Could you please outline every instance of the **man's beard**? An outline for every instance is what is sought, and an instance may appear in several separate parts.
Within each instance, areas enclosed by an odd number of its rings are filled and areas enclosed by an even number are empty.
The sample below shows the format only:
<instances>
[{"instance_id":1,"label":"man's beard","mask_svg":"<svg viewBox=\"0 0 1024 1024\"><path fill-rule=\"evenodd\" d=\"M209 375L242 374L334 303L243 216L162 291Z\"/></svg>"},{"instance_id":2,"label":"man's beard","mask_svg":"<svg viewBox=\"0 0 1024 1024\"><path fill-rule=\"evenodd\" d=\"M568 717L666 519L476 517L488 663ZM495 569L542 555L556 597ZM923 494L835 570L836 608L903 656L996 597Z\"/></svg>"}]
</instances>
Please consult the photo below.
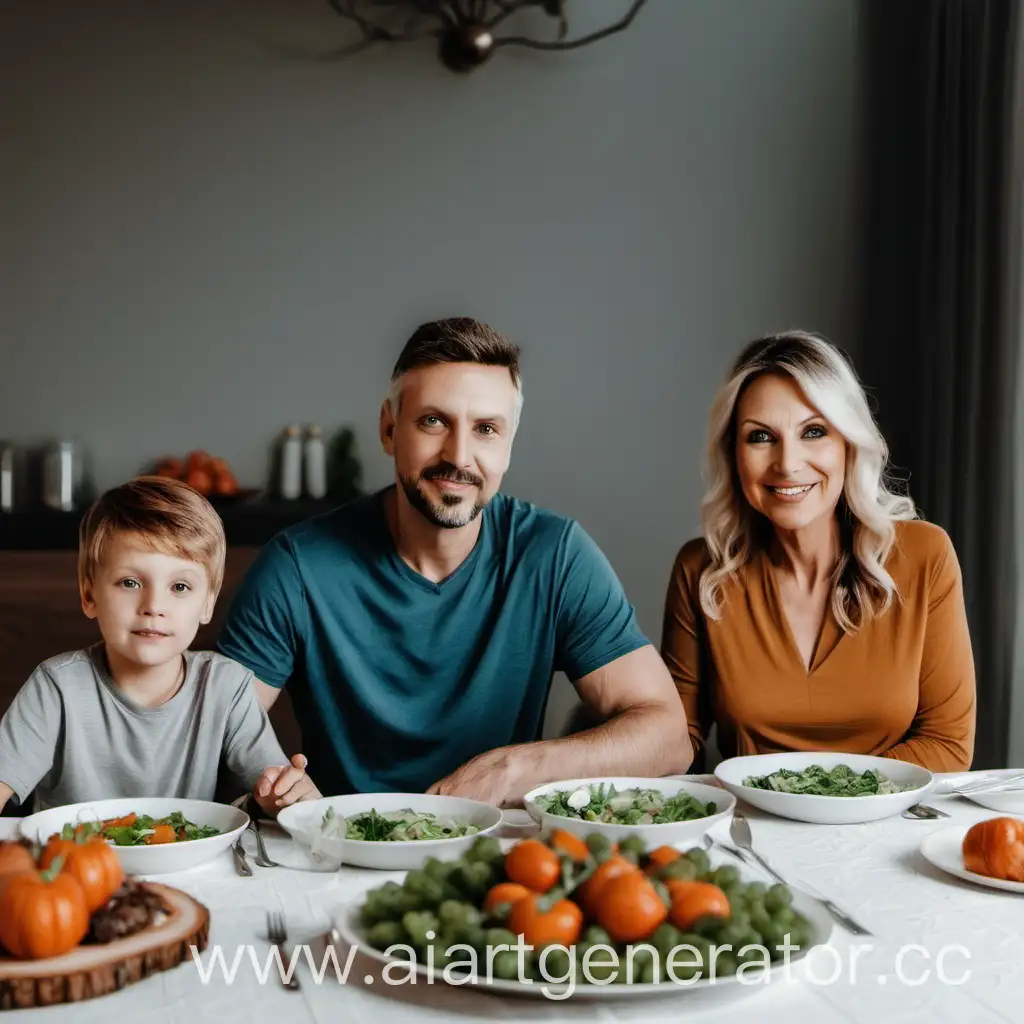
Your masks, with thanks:
<instances>
[{"instance_id":1,"label":"man's beard","mask_svg":"<svg viewBox=\"0 0 1024 1024\"><path fill-rule=\"evenodd\" d=\"M462 528L475 520L486 505L487 501L480 501L479 490L484 484L480 477L459 470L451 464L443 463L426 469L419 477L398 477L404 492L410 504L431 524L446 529ZM441 492L441 504L433 504L420 488L420 480L445 479L460 483L468 483L477 487L478 500L468 507L463 495Z\"/></svg>"}]
</instances>

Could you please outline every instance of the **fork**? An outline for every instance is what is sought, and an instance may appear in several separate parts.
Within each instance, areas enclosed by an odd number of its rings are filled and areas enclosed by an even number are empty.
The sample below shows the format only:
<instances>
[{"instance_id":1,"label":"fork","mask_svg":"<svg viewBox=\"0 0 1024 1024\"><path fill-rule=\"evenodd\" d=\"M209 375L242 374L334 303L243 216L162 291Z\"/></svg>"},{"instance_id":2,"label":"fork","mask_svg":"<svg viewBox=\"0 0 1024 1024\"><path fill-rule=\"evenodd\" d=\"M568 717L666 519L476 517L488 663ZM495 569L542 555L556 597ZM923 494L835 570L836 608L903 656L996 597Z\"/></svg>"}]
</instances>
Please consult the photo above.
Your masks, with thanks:
<instances>
[{"instance_id":1,"label":"fork","mask_svg":"<svg viewBox=\"0 0 1024 1024\"><path fill-rule=\"evenodd\" d=\"M772 867L770 863L753 848L749 825L743 815L734 812L732 837L743 860L755 861L759 866L779 883L788 886L793 886ZM835 919L855 935L872 936L871 932L855 920L831 900L812 887L809 883L802 881L794 886L802 889L821 904Z\"/></svg>"},{"instance_id":2,"label":"fork","mask_svg":"<svg viewBox=\"0 0 1024 1024\"><path fill-rule=\"evenodd\" d=\"M952 792L962 796L990 791L997 791L1016 783L1024 782L1024 772L1002 778L983 778L967 782L960 786L951 785Z\"/></svg>"},{"instance_id":3,"label":"fork","mask_svg":"<svg viewBox=\"0 0 1024 1024\"><path fill-rule=\"evenodd\" d=\"M286 964L288 958L285 951L285 943L287 939L286 923L283 914L277 911L267 911L267 922L268 938L272 945L278 947L282 965ZM290 978L286 979L282 974L281 981L284 986L292 990L298 990L300 986L297 976L293 968Z\"/></svg>"}]
</instances>

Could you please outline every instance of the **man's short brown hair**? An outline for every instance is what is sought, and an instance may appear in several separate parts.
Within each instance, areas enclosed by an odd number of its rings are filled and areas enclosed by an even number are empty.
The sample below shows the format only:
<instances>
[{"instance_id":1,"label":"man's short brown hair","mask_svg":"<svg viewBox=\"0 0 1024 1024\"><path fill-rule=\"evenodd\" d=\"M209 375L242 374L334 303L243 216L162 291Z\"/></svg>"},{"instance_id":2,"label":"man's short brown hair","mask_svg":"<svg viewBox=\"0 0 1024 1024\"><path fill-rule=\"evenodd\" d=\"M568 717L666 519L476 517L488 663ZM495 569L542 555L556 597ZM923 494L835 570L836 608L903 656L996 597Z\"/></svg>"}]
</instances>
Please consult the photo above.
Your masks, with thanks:
<instances>
[{"instance_id":1,"label":"man's short brown hair","mask_svg":"<svg viewBox=\"0 0 1024 1024\"><path fill-rule=\"evenodd\" d=\"M223 524L216 511L200 493L180 480L158 476L140 476L106 492L95 502L83 519L80 528L78 574L80 588L92 583L108 542L113 535L128 535L161 552L201 564L206 570L212 593L218 594L223 581L226 544Z\"/></svg>"},{"instance_id":2,"label":"man's short brown hair","mask_svg":"<svg viewBox=\"0 0 1024 1024\"><path fill-rule=\"evenodd\" d=\"M500 332L486 324L469 317L457 317L428 322L419 326L405 345L395 364L391 378L392 386L389 395L393 407L396 411L401 386L397 383L403 375L419 367L443 363L473 363L507 368L514 384L521 395L522 387L519 360L521 351Z\"/></svg>"}]
</instances>

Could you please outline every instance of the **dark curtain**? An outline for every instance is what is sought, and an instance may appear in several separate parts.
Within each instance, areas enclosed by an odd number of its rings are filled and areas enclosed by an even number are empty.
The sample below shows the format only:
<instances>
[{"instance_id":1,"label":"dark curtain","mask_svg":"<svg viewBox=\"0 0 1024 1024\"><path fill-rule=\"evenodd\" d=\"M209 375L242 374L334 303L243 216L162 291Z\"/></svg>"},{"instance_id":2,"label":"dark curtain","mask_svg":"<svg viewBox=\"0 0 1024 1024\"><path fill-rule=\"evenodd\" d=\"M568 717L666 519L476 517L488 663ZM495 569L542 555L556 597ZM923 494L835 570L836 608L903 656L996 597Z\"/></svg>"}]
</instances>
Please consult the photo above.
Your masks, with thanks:
<instances>
[{"instance_id":1,"label":"dark curtain","mask_svg":"<svg viewBox=\"0 0 1024 1024\"><path fill-rule=\"evenodd\" d=\"M978 682L978 725L974 768L1004 766L1007 758L1016 605L1015 480L1021 469L1014 443L1020 337L1020 211L1019 2L1015 0L869 0L865 5L866 145L865 266L862 377L877 399L877 413L898 471L909 478L909 491L923 515L949 532L961 562Z\"/></svg>"}]
</instances>

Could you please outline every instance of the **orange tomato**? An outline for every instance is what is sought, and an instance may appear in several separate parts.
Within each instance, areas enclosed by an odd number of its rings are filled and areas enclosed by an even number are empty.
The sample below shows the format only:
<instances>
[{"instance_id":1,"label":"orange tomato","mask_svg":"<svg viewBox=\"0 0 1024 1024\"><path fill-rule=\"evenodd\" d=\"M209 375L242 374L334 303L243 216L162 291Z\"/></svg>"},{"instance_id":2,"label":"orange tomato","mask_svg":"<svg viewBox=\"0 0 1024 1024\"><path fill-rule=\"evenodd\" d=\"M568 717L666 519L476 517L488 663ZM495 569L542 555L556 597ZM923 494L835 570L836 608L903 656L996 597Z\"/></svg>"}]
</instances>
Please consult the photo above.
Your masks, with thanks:
<instances>
[{"instance_id":1,"label":"orange tomato","mask_svg":"<svg viewBox=\"0 0 1024 1024\"><path fill-rule=\"evenodd\" d=\"M965 868L976 873L992 877L1020 882L1024 882L1024 821L1008 816L1000 816L976 823L967 832L962 844L962 854Z\"/></svg>"},{"instance_id":2,"label":"orange tomato","mask_svg":"<svg viewBox=\"0 0 1024 1024\"><path fill-rule=\"evenodd\" d=\"M607 931L614 941L628 943L647 938L668 916L668 909L649 880L640 872L624 873L609 881L600 892L595 915L597 923Z\"/></svg>"},{"instance_id":3,"label":"orange tomato","mask_svg":"<svg viewBox=\"0 0 1024 1024\"><path fill-rule=\"evenodd\" d=\"M646 874L652 874L665 865L679 858L681 855L679 851L672 847L663 845L651 851L648 856L648 862L645 868Z\"/></svg>"},{"instance_id":4,"label":"orange tomato","mask_svg":"<svg viewBox=\"0 0 1024 1024\"><path fill-rule=\"evenodd\" d=\"M175 842L177 837L174 829L171 825L165 824L159 824L154 827L154 832L145 836L144 843L149 845L169 843Z\"/></svg>"},{"instance_id":5,"label":"orange tomato","mask_svg":"<svg viewBox=\"0 0 1024 1024\"><path fill-rule=\"evenodd\" d=\"M549 838L549 844L556 851L568 855L573 861L582 862L589 859L590 853L584 841L578 836L563 829L554 829Z\"/></svg>"},{"instance_id":6,"label":"orange tomato","mask_svg":"<svg viewBox=\"0 0 1024 1024\"><path fill-rule=\"evenodd\" d=\"M503 882L494 886L488 891L483 904L483 910L489 911L502 904L515 904L520 900L531 895L531 890L523 885L513 882Z\"/></svg>"},{"instance_id":7,"label":"orange tomato","mask_svg":"<svg viewBox=\"0 0 1024 1024\"><path fill-rule=\"evenodd\" d=\"M535 893L515 903L510 914L508 925L510 931L523 936L525 943L536 948L549 944L573 945L579 939L583 922L583 913L577 905L569 900L556 901L547 911L540 910Z\"/></svg>"},{"instance_id":8,"label":"orange tomato","mask_svg":"<svg viewBox=\"0 0 1024 1024\"><path fill-rule=\"evenodd\" d=\"M638 867L617 854L613 854L598 867L577 890L578 901L581 905L591 916L595 915L605 886L620 875L640 873Z\"/></svg>"},{"instance_id":9,"label":"orange tomato","mask_svg":"<svg viewBox=\"0 0 1024 1024\"><path fill-rule=\"evenodd\" d=\"M505 857L504 864L506 876L510 881L518 883L535 892L544 893L550 890L560 877L560 864L557 854L540 840L528 839L518 843L509 850Z\"/></svg>"},{"instance_id":10,"label":"orange tomato","mask_svg":"<svg viewBox=\"0 0 1024 1024\"><path fill-rule=\"evenodd\" d=\"M672 924L683 931L689 931L697 920L704 916L731 917L731 910L728 899L723 891L716 885L706 882L670 880L665 883L671 898L672 904L670 914Z\"/></svg>"},{"instance_id":11,"label":"orange tomato","mask_svg":"<svg viewBox=\"0 0 1024 1024\"><path fill-rule=\"evenodd\" d=\"M102 824L104 829L112 827L129 827L134 824L137 819L137 815L133 812L121 817L104 820Z\"/></svg>"}]
</instances>

